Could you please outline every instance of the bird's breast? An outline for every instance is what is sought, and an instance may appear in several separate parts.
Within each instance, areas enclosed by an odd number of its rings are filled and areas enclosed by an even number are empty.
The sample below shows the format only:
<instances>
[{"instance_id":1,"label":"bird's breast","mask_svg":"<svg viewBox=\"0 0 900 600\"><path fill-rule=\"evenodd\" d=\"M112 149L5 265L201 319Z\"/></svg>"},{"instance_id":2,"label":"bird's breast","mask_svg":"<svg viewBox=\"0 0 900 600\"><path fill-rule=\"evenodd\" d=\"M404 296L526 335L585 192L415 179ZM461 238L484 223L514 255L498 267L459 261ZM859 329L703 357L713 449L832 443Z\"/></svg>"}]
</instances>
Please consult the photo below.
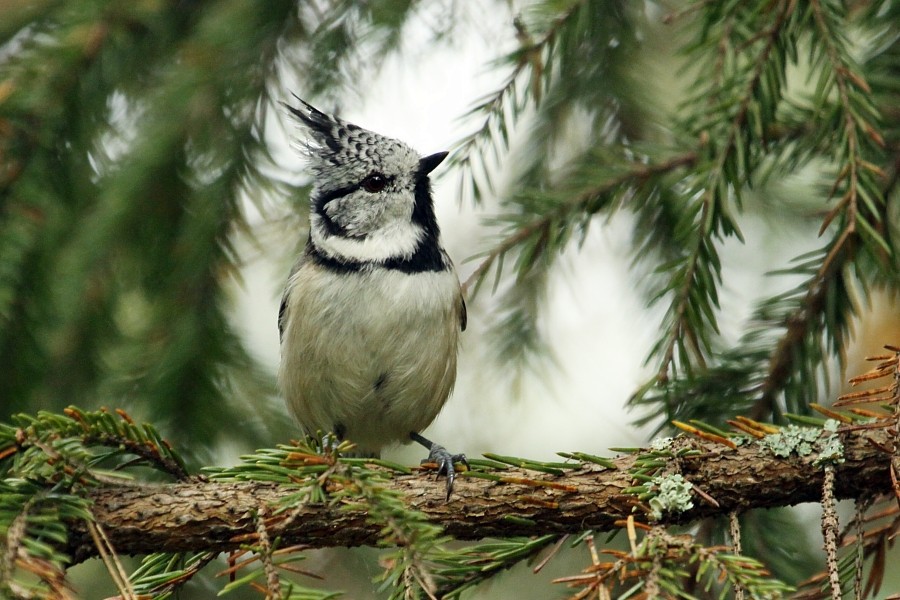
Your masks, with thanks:
<instances>
[{"instance_id":1,"label":"bird's breast","mask_svg":"<svg viewBox=\"0 0 900 600\"><path fill-rule=\"evenodd\" d=\"M282 362L279 379L289 407L307 431L343 429L347 437L366 449L376 451L384 444L405 439L409 432L423 429L434 419L449 394L456 376L456 358L461 305L458 279L452 270L409 274L385 269L350 273L336 273L312 266L299 269L289 282L288 315L282 345Z\"/></svg>"}]
</instances>

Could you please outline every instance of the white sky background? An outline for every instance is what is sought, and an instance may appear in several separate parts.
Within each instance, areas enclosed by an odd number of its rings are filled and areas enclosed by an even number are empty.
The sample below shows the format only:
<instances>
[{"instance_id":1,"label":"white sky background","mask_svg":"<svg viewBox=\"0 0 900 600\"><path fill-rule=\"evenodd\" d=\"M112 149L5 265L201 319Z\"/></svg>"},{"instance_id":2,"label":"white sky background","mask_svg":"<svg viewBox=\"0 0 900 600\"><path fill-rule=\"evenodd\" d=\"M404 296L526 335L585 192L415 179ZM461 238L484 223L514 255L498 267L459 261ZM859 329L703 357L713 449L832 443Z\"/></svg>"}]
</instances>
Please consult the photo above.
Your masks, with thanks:
<instances>
[{"instance_id":1,"label":"white sky background","mask_svg":"<svg viewBox=\"0 0 900 600\"><path fill-rule=\"evenodd\" d=\"M555 451L576 450L607 455L608 447L642 445L650 432L631 425L640 414L625 412L626 399L654 370L642 365L658 332L664 303L649 311L630 274L630 219L625 213L611 220L596 219L582 248L573 247L558 261L541 324L557 358L541 372L527 374L518 397L500 367L491 360L486 332L494 317L488 284L469 303L469 326L463 336L456 390L426 435L453 451L475 456L487 451L546 460L555 459ZM342 118L371 130L406 141L423 155L450 148L476 124L459 119L479 97L499 87L507 71L489 68L488 62L515 45L511 13L500 4L460 2L458 10L467 11L451 45L429 43L428 16L422 17L425 27L410 23L403 57L392 57L366 85L359 104L350 99L342 105ZM278 249L294 240L263 238L262 258L250 261L244 273L244 286L237 292L236 319L258 358L274 372L280 357L276 321L281 288L287 276L287 266L268 259L283 256ZM725 334L737 335L754 298L773 289L763 276L759 250L777 237L769 228L751 226L744 230L747 246L729 242L722 254L727 276L721 295L723 310L720 324ZM459 205L456 174L441 166L434 184L436 209L445 244L464 281L478 263L465 261L489 244L492 232L479 224L498 209L495 204ZM282 139L272 139L290 172L303 171L303 161ZM424 455L421 447L408 446L384 452L386 458L414 463ZM296 132L294 125L284 118L285 132ZM302 96L302 83L295 91Z\"/></svg>"}]
</instances>

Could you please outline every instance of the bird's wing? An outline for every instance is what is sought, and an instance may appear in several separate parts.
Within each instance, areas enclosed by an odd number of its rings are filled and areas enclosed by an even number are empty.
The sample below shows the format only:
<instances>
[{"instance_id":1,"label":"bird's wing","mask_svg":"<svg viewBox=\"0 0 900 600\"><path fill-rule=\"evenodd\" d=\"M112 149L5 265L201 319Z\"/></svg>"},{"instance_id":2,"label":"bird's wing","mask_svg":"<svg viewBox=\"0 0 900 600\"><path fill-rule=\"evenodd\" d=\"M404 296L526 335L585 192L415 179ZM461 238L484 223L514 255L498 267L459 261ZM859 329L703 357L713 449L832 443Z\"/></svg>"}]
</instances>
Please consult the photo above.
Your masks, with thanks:
<instances>
[{"instance_id":1,"label":"bird's wing","mask_svg":"<svg viewBox=\"0 0 900 600\"><path fill-rule=\"evenodd\" d=\"M284 294L283 294L279 310L278 319L279 339L283 342L283 336L287 314L287 291L286 289Z\"/></svg>"},{"instance_id":2,"label":"bird's wing","mask_svg":"<svg viewBox=\"0 0 900 600\"><path fill-rule=\"evenodd\" d=\"M460 313L459 317L460 325L460 331L465 331L467 326L467 307L464 295L460 292Z\"/></svg>"},{"instance_id":3,"label":"bird's wing","mask_svg":"<svg viewBox=\"0 0 900 600\"><path fill-rule=\"evenodd\" d=\"M279 339L283 342L283 336L288 317L288 298L292 285L291 280L296 272L301 268L308 259L308 255L305 251L292 267L283 293L278 316Z\"/></svg>"}]
</instances>

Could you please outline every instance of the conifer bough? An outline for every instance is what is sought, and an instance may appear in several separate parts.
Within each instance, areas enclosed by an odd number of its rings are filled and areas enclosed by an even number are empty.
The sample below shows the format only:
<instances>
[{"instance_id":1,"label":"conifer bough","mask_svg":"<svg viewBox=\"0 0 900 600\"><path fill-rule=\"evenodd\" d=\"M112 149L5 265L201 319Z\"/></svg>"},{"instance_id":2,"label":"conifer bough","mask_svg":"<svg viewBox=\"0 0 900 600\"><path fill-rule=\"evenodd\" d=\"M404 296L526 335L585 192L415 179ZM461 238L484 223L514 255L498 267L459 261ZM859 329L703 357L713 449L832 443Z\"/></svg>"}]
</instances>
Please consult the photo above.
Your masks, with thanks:
<instances>
[{"instance_id":1,"label":"conifer bough","mask_svg":"<svg viewBox=\"0 0 900 600\"><path fill-rule=\"evenodd\" d=\"M646 521L645 508L629 490L635 485L635 465L643 451L615 459L613 470L587 461L559 474L512 467L488 478L472 473L461 478L451 503L444 502L443 483L425 473L393 474L383 485L398 493L408 507L417 510L458 540L613 529L631 514ZM109 485L88 491L94 517L120 555L201 550L225 551L235 549L252 537L255 531L254 517L262 507L274 508L297 492L297 487L258 481L204 481L161 485ZM664 515L660 523L681 523L737 511L820 501L824 475L815 455L778 457L766 445L755 442L733 448L693 438L680 438L674 441L682 450L667 468L677 464L679 473L698 490L692 508L682 513ZM309 547L378 545L382 526L372 522L363 505L305 504L293 510L289 518L270 509L269 532L287 544L301 543ZM842 434L844 461L834 465L836 498L859 498L891 492L890 457L891 438L886 430L852 428ZM95 555L97 551L84 523L73 523L67 551L79 562Z\"/></svg>"}]
</instances>

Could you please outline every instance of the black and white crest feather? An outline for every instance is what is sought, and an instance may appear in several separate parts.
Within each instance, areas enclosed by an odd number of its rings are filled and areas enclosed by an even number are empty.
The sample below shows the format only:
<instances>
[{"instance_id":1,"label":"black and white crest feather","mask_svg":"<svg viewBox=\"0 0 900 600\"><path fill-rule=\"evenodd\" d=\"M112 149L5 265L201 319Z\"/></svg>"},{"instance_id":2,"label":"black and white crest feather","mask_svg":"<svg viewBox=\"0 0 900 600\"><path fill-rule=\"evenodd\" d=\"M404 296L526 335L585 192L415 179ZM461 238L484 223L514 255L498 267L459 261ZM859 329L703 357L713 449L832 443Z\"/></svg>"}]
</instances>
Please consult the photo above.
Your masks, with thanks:
<instances>
[{"instance_id":1,"label":"black and white crest feather","mask_svg":"<svg viewBox=\"0 0 900 600\"><path fill-rule=\"evenodd\" d=\"M285 104L286 108L304 125L311 137L302 143L303 150L310 162L310 166L320 184L342 179L348 167L358 167L362 165L373 170L379 170L404 159L418 158L417 153L406 144L399 140L381 135L320 111L295 95L295 99L301 104L299 108Z\"/></svg>"}]
</instances>

